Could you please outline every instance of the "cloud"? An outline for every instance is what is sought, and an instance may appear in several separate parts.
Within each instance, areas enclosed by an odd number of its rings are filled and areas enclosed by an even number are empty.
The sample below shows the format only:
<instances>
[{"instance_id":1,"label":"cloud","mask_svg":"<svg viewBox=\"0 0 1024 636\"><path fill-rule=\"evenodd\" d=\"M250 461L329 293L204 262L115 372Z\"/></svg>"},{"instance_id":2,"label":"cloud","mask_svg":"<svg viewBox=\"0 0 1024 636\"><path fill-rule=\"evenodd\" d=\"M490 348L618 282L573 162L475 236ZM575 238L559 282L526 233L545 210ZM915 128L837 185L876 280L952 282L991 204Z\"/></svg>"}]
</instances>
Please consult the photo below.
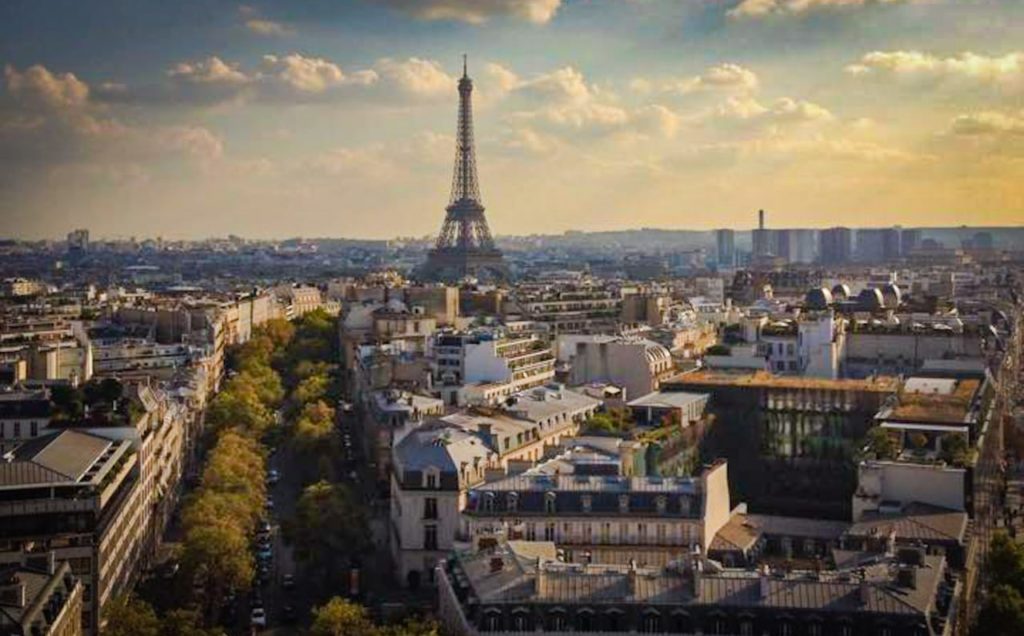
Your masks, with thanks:
<instances>
[{"instance_id":1,"label":"cloud","mask_svg":"<svg viewBox=\"0 0 1024 636\"><path fill-rule=\"evenodd\" d=\"M260 18L253 18L245 21L245 27L251 32L259 35L268 36L285 36L295 34L294 30L279 23L271 20Z\"/></svg>"},{"instance_id":2,"label":"cloud","mask_svg":"<svg viewBox=\"0 0 1024 636\"><path fill-rule=\"evenodd\" d=\"M497 17L509 17L537 24L546 24L554 18L563 0L371 0L421 19L428 20L443 20L458 21L473 24L480 24Z\"/></svg>"},{"instance_id":3,"label":"cloud","mask_svg":"<svg viewBox=\"0 0 1024 636\"><path fill-rule=\"evenodd\" d=\"M995 111L985 111L981 112L959 115L953 121L949 130L956 135L973 137L992 136L1024 136L1024 111L1009 114Z\"/></svg>"},{"instance_id":4,"label":"cloud","mask_svg":"<svg viewBox=\"0 0 1024 636\"><path fill-rule=\"evenodd\" d=\"M909 3L918 0L742 0L726 13L730 17L739 19L748 18L762 18L772 16L797 16L817 11L826 10L858 8L881 5L891 5Z\"/></svg>"},{"instance_id":5,"label":"cloud","mask_svg":"<svg viewBox=\"0 0 1024 636\"><path fill-rule=\"evenodd\" d=\"M167 71L167 75L174 80L197 84L243 85L249 83L253 78L239 70L236 65L229 65L215 55L204 60L193 62L180 62Z\"/></svg>"},{"instance_id":6,"label":"cloud","mask_svg":"<svg viewBox=\"0 0 1024 636\"><path fill-rule=\"evenodd\" d=\"M756 90L759 84L759 80L755 72L738 64L730 63L723 63L710 68L702 74L679 80L666 82L661 85L662 91L685 94L704 91L743 91L750 92ZM643 92L653 84L642 79L633 83L634 89Z\"/></svg>"},{"instance_id":7,"label":"cloud","mask_svg":"<svg viewBox=\"0 0 1024 636\"><path fill-rule=\"evenodd\" d=\"M82 162L93 162L115 171L140 160L190 159L205 162L219 159L223 154L223 141L206 127L191 125L142 125L123 122L111 114L106 104L94 102L89 85L70 73L55 73L40 64L21 71L9 65L4 74L8 103L3 104L4 119L22 125L0 126L0 154L7 162L24 164L40 163L51 167ZM182 74L200 78L224 77L231 73L216 64L203 63L188 70L181 68Z\"/></svg>"},{"instance_id":8,"label":"cloud","mask_svg":"<svg viewBox=\"0 0 1024 636\"><path fill-rule=\"evenodd\" d=\"M1019 83L1024 77L1024 52L1012 52L1000 57L995 57L966 52L950 57L940 57L915 50L899 51L876 51L865 54L858 63L847 66L846 71L855 76L885 75L905 78L946 79L963 79L994 84Z\"/></svg>"},{"instance_id":9,"label":"cloud","mask_svg":"<svg viewBox=\"0 0 1024 636\"><path fill-rule=\"evenodd\" d=\"M373 71L367 70L347 75L339 65L324 58L304 56L296 52L282 56L272 55L263 55L258 79L265 84L270 84L301 95L320 94L337 87L348 85L358 85L363 86L375 83L379 76Z\"/></svg>"},{"instance_id":10,"label":"cloud","mask_svg":"<svg viewBox=\"0 0 1024 636\"><path fill-rule=\"evenodd\" d=\"M412 57L405 60L397 60L386 58L380 60L373 66L383 79L384 83L404 94L430 98L453 95L456 87L456 78L446 73L438 62Z\"/></svg>"},{"instance_id":11,"label":"cloud","mask_svg":"<svg viewBox=\"0 0 1024 636\"><path fill-rule=\"evenodd\" d=\"M719 107L716 114L721 119L771 125L833 122L836 117L826 108L812 102L785 97L779 98L767 106L753 97L732 97Z\"/></svg>"}]
</instances>

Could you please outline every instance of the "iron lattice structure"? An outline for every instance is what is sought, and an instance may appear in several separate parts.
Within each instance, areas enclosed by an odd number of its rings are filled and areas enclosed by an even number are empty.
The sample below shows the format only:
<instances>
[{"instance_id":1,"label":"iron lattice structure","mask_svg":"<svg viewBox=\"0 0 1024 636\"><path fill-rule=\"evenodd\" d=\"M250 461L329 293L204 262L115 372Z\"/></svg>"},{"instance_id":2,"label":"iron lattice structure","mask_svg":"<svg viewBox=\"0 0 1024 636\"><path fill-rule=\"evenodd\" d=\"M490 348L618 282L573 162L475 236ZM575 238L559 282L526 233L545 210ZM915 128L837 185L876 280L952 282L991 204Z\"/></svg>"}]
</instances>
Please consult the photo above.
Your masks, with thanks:
<instances>
[{"instance_id":1,"label":"iron lattice structure","mask_svg":"<svg viewBox=\"0 0 1024 636\"><path fill-rule=\"evenodd\" d=\"M430 252L425 270L429 277L441 279L453 279L484 273L504 277L504 264L501 253L495 246L484 214L485 208L482 203L477 172L473 126L472 101L473 82L469 77L464 61L464 73L458 84L459 102L455 161L449 203L446 208L446 215L434 249Z\"/></svg>"}]
</instances>

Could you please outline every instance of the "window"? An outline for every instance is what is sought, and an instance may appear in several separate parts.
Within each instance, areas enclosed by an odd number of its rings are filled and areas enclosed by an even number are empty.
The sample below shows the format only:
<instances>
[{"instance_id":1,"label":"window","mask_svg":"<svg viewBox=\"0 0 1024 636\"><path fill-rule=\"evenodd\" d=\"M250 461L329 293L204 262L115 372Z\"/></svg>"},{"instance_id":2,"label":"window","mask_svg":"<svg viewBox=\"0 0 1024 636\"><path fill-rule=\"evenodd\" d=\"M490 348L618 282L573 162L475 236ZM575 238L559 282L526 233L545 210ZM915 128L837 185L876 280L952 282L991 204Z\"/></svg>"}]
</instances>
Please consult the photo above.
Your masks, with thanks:
<instances>
[{"instance_id":1,"label":"window","mask_svg":"<svg viewBox=\"0 0 1024 636\"><path fill-rule=\"evenodd\" d=\"M822 636L822 627L820 623L816 622L810 622L807 627L807 632L808 636Z\"/></svg>"},{"instance_id":2,"label":"window","mask_svg":"<svg viewBox=\"0 0 1024 636\"><path fill-rule=\"evenodd\" d=\"M437 550L437 527L432 525L424 526L424 549L429 550Z\"/></svg>"},{"instance_id":3,"label":"window","mask_svg":"<svg viewBox=\"0 0 1024 636\"><path fill-rule=\"evenodd\" d=\"M581 502L582 508L584 513L590 513L592 509L592 496L588 494L581 497Z\"/></svg>"},{"instance_id":4,"label":"window","mask_svg":"<svg viewBox=\"0 0 1024 636\"><path fill-rule=\"evenodd\" d=\"M739 636L753 636L753 624L751 620L747 618L745 618L740 621L739 628Z\"/></svg>"},{"instance_id":5,"label":"window","mask_svg":"<svg viewBox=\"0 0 1024 636\"><path fill-rule=\"evenodd\" d=\"M21 423L17 421L15 421L13 427L14 434L13 432L13 434L15 438L19 438L21 435Z\"/></svg>"},{"instance_id":6,"label":"window","mask_svg":"<svg viewBox=\"0 0 1024 636\"><path fill-rule=\"evenodd\" d=\"M554 523L546 523L544 530L544 541L555 541L555 532L556 528Z\"/></svg>"},{"instance_id":7,"label":"window","mask_svg":"<svg viewBox=\"0 0 1024 636\"><path fill-rule=\"evenodd\" d=\"M526 527L526 536L528 541L536 541L536 527L534 523L528 523Z\"/></svg>"},{"instance_id":8,"label":"window","mask_svg":"<svg viewBox=\"0 0 1024 636\"><path fill-rule=\"evenodd\" d=\"M438 519L437 499L432 497L424 499L424 519Z\"/></svg>"},{"instance_id":9,"label":"window","mask_svg":"<svg viewBox=\"0 0 1024 636\"><path fill-rule=\"evenodd\" d=\"M553 492L548 492L545 496L545 512L549 514L554 514L556 511L556 494Z\"/></svg>"},{"instance_id":10,"label":"window","mask_svg":"<svg viewBox=\"0 0 1024 636\"><path fill-rule=\"evenodd\" d=\"M645 543L647 536L647 531L646 524L642 523L638 523L637 526L638 539L640 543Z\"/></svg>"},{"instance_id":11,"label":"window","mask_svg":"<svg viewBox=\"0 0 1024 636\"><path fill-rule=\"evenodd\" d=\"M518 494L515 492L509 492L506 498L506 504L508 511L513 512L517 511L518 507Z\"/></svg>"},{"instance_id":12,"label":"window","mask_svg":"<svg viewBox=\"0 0 1024 636\"><path fill-rule=\"evenodd\" d=\"M492 492L485 492L483 499L483 507L484 511L489 512L493 512L494 508L495 494Z\"/></svg>"},{"instance_id":13,"label":"window","mask_svg":"<svg viewBox=\"0 0 1024 636\"><path fill-rule=\"evenodd\" d=\"M665 524L660 523L656 525L656 535L657 543L662 545L666 543L666 528Z\"/></svg>"},{"instance_id":14,"label":"window","mask_svg":"<svg viewBox=\"0 0 1024 636\"><path fill-rule=\"evenodd\" d=\"M605 544L610 543L610 525L612 524L606 522L602 524L601 529L600 543Z\"/></svg>"},{"instance_id":15,"label":"window","mask_svg":"<svg viewBox=\"0 0 1024 636\"><path fill-rule=\"evenodd\" d=\"M432 472L426 475L426 487L429 489L437 489L437 475Z\"/></svg>"},{"instance_id":16,"label":"window","mask_svg":"<svg viewBox=\"0 0 1024 636\"><path fill-rule=\"evenodd\" d=\"M501 631L501 617L500 610L489 610L485 613L484 622L484 631Z\"/></svg>"},{"instance_id":17,"label":"window","mask_svg":"<svg viewBox=\"0 0 1024 636\"><path fill-rule=\"evenodd\" d=\"M655 612L651 611L645 613L642 619L641 628L641 633L654 633L661 632L661 616Z\"/></svg>"},{"instance_id":18,"label":"window","mask_svg":"<svg viewBox=\"0 0 1024 636\"><path fill-rule=\"evenodd\" d=\"M551 631L565 631L567 627L564 612L560 610L554 610L548 614L548 629Z\"/></svg>"},{"instance_id":19,"label":"window","mask_svg":"<svg viewBox=\"0 0 1024 636\"><path fill-rule=\"evenodd\" d=\"M665 514L667 507L667 498L663 495L659 495L656 499L656 506L658 514Z\"/></svg>"},{"instance_id":20,"label":"window","mask_svg":"<svg viewBox=\"0 0 1024 636\"><path fill-rule=\"evenodd\" d=\"M30 436L35 438L38 434L38 422L34 421L32 421L30 425Z\"/></svg>"},{"instance_id":21,"label":"window","mask_svg":"<svg viewBox=\"0 0 1024 636\"><path fill-rule=\"evenodd\" d=\"M619 495L619 509L620 513L629 513L629 495L625 494Z\"/></svg>"},{"instance_id":22,"label":"window","mask_svg":"<svg viewBox=\"0 0 1024 636\"><path fill-rule=\"evenodd\" d=\"M589 609L584 609L579 611L576 622L577 624L577 631L584 632L595 631L595 625L593 611Z\"/></svg>"},{"instance_id":23,"label":"window","mask_svg":"<svg viewBox=\"0 0 1024 636\"><path fill-rule=\"evenodd\" d=\"M529 631L533 628L530 623L528 610L518 608L513 611L512 626L514 631Z\"/></svg>"}]
</instances>

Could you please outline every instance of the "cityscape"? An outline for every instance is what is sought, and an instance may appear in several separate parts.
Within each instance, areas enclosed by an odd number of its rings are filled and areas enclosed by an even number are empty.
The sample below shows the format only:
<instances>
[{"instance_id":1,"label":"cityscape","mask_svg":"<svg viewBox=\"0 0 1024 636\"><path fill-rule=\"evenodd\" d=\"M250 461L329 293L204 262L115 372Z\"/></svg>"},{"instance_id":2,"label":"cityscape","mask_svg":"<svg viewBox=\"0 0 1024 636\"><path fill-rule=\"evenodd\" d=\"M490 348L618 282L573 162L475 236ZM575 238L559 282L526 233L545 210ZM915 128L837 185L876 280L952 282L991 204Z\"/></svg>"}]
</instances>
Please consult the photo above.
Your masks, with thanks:
<instances>
[{"instance_id":1,"label":"cityscape","mask_svg":"<svg viewBox=\"0 0 1024 636\"><path fill-rule=\"evenodd\" d=\"M339 3L16 2L0 7L0 392L0 636L551 636L575 633L748 636L1018 636L1024 633L1024 145L1024 50L1024 6L1012 0L721 0L357 0ZM772 96L775 84L807 99Z\"/></svg>"}]
</instances>

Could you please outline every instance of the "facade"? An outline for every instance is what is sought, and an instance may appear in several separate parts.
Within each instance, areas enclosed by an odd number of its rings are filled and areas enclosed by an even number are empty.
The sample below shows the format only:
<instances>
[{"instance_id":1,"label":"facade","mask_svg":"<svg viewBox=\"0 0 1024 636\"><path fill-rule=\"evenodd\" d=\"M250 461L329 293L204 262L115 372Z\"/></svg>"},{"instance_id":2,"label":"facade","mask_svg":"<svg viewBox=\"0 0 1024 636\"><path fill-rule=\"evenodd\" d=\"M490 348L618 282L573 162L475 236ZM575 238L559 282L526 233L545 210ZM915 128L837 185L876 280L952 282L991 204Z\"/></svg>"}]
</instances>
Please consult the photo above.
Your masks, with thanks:
<instances>
[{"instance_id":1,"label":"facade","mask_svg":"<svg viewBox=\"0 0 1024 636\"><path fill-rule=\"evenodd\" d=\"M0 562L0 634L7 636L80 636L84 633L81 618L83 588L66 561L55 561L53 553L24 553L18 561Z\"/></svg>"},{"instance_id":2,"label":"facade","mask_svg":"<svg viewBox=\"0 0 1024 636\"><path fill-rule=\"evenodd\" d=\"M671 353L664 347L647 339L616 336L590 335L560 335L557 340L558 361L572 366L568 381L572 386L594 383L610 383L625 388L627 398L644 396L657 390L662 380L671 375L674 369Z\"/></svg>"},{"instance_id":3,"label":"facade","mask_svg":"<svg viewBox=\"0 0 1024 636\"><path fill-rule=\"evenodd\" d=\"M731 517L726 462L719 462L696 477L661 478L657 477L573 474L524 474L486 483L470 489L463 515L464 530L470 538L501 537L517 540L554 542L564 552L566 560L587 562L587 553L598 561L594 554L627 553L640 554L644 551L687 552L696 547L705 552L715 534Z\"/></svg>"},{"instance_id":4,"label":"facade","mask_svg":"<svg viewBox=\"0 0 1024 636\"><path fill-rule=\"evenodd\" d=\"M445 401L451 404L463 404L469 401L492 404L522 390L543 385L553 380L555 375L555 359L549 343L534 334L516 335L501 331L493 333L481 332L474 333L438 334L433 343L435 377Z\"/></svg>"},{"instance_id":5,"label":"facade","mask_svg":"<svg viewBox=\"0 0 1024 636\"><path fill-rule=\"evenodd\" d=\"M900 230L896 228L882 228L880 229L859 229L856 234L856 253L858 261L869 263L888 262L900 258Z\"/></svg>"},{"instance_id":6,"label":"facade","mask_svg":"<svg viewBox=\"0 0 1024 636\"><path fill-rule=\"evenodd\" d=\"M143 552L143 538L147 513L138 486L140 475L139 457L128 440L114 441L85 433L67 430L27 442L5 456L6 461L0 463L0 541L12 551L19 553L34 545L48 546L58 560L66 561L83 586L80 619L84 634L99 634L102 606L111 598L128 590L136 578Z\"/></svg>"},{"instance_id":7,"label":"facade","mask_svg":"<svg viewBox=\"0 0 1024 636\"><path fill-rule=\"evenodd\" d=\"M503 309L508 318L534 321L545 326L553 335L568 334L612 333L617 331L621 314L622 298L607 290L585 285L535 289L518 289L515 295Z\"/></svg>"}]
</instances>

